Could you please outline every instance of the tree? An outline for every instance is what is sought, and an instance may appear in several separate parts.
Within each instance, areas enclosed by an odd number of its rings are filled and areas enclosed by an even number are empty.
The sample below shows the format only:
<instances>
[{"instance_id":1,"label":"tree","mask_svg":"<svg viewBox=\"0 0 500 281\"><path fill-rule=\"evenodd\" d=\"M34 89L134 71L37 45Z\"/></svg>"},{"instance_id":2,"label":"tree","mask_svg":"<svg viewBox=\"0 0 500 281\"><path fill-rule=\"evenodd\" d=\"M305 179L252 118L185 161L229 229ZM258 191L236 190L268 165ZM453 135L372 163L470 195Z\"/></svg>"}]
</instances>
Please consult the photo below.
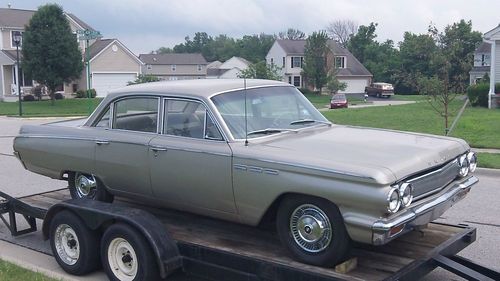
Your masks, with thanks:
<instances>
[{"instance_id":1,"label":"tree","mask_svg":"<svg viewBox=\"0 0 500 281\"><path fill-rule=\"evenodd\" d=\"M281 32L280 31L278 35L278 39L300 40L305 39L306 37L305 33L297 29L289 28L285 31Z\"/></svg>"},{"instance_id":2,"label":"tree","mask_svg":"<svg viewBox=\"0 0 500 281\"><path fill-rule=\"evenodd\" d=\"M302 74L307 81L315 88L321 90L327 81L327 75L328 71L327 67L326 60L328 49L327 43L328 41L328 35L323 30L318 32L314 32L307 38L304 51L304 59L302 68L303 68Z\"/></svg>"},{"instance_id":3,"label":"tree","mask_svg":"<svg viewBox=\"0 0 500 281\"><path fill-rule=\"evenodd\" d=\"M155 51L151 52L151 53L162 54L167 54L172 53L175 51L171 48L167 47L161 47Z\"/></svg>"},{"instance_id":4,"label":"tree","mask_svg":"<svg viewBox=\"0 0 500 281\"><path fill-rule=\"evenodd\" d=\"M338 70L334 68L328 72L326 88L333 94L339 92L337 91L342 91L346 89L347 88L347 84L346 82L342 82L337 79L337 74Z\"/></svg>"},{"instance_id":5,"label":"tree","mask_svg":"<svg viewBox=\"0 0 500 281\"><path fill-rule=\"evenodd\" d=\"M329 23L326 29L331 38L337 42L343 47L346 48L349 41L351 37L356 33L358 29L358 25L355 21L346 19L344 20L335 20Z\"/></svg>"},{"instance_id":6,"label":"tree","mask_svg":"<svg viewBox=\"0 0 500 281\"><path fill-rule=\"evenodd\" d=\"M78 44L61 7L55 4L48 4L40 7L34 14L26 27L23 37L23 46L22 50L23 58L22 66L23 70L35 80L47 87L53 104L54 104L54 94L57 87L80 77L83 68L82 55L78 47Z\"/></svg>"},{"instance_id":7,"label":"tree","mask_svg":"<svg viewBox=\"0 0 500 281\"><path fill-rule=\"evenodd\" d=\"M126 84L129 85L139 84L146 83L147 83L159 81L161 80L156 76L149 74L140 74L134 81L130 81Z\"/></svg>"},{"instance_id":8,"label":"tree","mask_svg":"<svg viewBox=\"0 0 500 281\"><path fill-rule=\"evenodd\" d=\"M241 71L241 72L238 76L241 78L245 78L276 80L281 81L282 77L280 73L281 68L280 68L273 64L267 64L265 60L252 64L246 69Z\"/></svg>"},{"instance_id":9,"label":"tree","mask_svg":"<svg viewBox=\"0 0 500 281\"><path fill-rule=\"evenodd\" d=\"M351 36L349 41L347 47L352 54L363 64L365 60L365 49L370 45L375 43L376 33L375 35L376 28L378 24L373 22L368 26L361 25L358 29L357 33L355 35Z\"/></svg>"}]
</instances>

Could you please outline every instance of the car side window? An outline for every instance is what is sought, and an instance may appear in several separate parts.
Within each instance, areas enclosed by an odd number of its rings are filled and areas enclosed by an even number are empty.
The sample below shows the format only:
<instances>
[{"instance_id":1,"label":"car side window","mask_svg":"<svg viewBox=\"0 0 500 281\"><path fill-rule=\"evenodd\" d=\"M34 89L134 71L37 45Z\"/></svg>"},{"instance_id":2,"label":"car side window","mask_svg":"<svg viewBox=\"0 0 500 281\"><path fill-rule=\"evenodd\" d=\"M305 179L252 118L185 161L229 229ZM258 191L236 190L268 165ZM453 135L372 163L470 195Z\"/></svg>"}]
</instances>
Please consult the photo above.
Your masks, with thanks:
<instances>
[{"instance_id":1,"label":"car side window","mask_svg":"<svg viewBox=\"0 0 500 281\"><path fill-rule=\"evenodd\" d=\"M202 139L208 139L221 140L222 137L216 126L207 113L205 106L198 102L182 100L166 100L165 107L164 134Z\"/></svg>"},{"instance_id":2,"label":"car side window","mask_svg":"<svg viewBox=\"0 0 500 281\"><path fill-rule=\"evenodd\" d=\"M110 126L110 121L109 123L110 117L110 107L108 107L103 115L101 115L100 120L95 123L95 127L104 128L109 128Z\"/></svg>"},{"instance_id":3,"label":"car side window","mask_svg":"<svg viewBox=\"0 0 500 281\"><path fill-rule=\"evenodd\" d=\"M157 133L158 105L158 98L153 97L135 98L136 97L120 100L115 102L114 111L114 117L113 128L118 129L135 131Z\"/></svg>"}]
</instances>

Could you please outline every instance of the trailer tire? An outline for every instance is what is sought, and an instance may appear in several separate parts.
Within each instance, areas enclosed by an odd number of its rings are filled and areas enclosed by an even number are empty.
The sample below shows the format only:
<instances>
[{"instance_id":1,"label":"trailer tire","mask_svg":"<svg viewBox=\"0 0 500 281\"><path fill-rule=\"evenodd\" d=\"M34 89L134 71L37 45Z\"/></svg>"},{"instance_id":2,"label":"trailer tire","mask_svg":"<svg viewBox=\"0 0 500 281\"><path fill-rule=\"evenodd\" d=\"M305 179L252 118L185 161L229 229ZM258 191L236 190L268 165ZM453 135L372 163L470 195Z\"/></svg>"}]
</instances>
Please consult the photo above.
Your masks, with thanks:
<instances>
[{"instance_id":1,"label":"trailer tire","mask_svg":"<svg viewBox=\"0 0 500 281\"><path fill-rule=\"evenodd\" d=\"M70 193L72 199L87 199L100 201L110 203L113 201L114 197L112 194L107 191L103 183L97 178L90 174L83 173L79 172L70 172L68 175L68 185Z\"/></svg>"},{"instance_id":2,"label":"trailer tire","mask_svg":"<svg viewBox=\"0 0 500 281\"><path fill-rule=\"evenodd\" d=\"M110 226L105 232L101 241L101 258L104 270L110 280L122 281L125 280L129 281L148 280L160 280L160 274L157 262L150 245L143 235L131 226L123 223L117 223Z\"/></svg>"},{"instance_id":3,"label":"trailer tire","mask_svg":"<svg viewBox=\"0 0 500 281\"><path fill-rule=\"evenodd\" d=\"M57 262L67 273L75 275L82 275L93 271L99 268L100 264L100 260L98 248L99 248L99 236L97 232L92 230L86 226L82 219L70 211L64 210L54 216L50 224L50 242L53 254Z\"/></svg>"},{"instance_id":4,"label":"trailer tire","mask_svg":"<svg viewBox=\"0 0 500 281\"><path fill-rule=\"evenodd\" d=\"M309 264L321 266L333 266L341 262L348 254L350 247L350 239L345 228L342 216L337 206L331 202L325 199L303 195L298 196L287 196L281 203L277 215L277 230L282 243L297 260Z\"/></svg>"}]
</instances>

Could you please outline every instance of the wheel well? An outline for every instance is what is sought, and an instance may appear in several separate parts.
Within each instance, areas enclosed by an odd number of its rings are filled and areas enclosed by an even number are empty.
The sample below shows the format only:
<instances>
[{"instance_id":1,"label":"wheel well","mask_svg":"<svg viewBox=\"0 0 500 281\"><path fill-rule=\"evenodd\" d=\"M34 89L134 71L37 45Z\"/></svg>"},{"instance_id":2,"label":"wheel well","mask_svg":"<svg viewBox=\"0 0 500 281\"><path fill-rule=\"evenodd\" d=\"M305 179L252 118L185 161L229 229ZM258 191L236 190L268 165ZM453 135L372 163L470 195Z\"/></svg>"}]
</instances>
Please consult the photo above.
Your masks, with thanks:
<instances>
[{"instance_id":1,"label":"wheel well","mask_svg":"<svg viewBox=\"0 0 500 281\"><path fill-rule=\"evenodd\" d=\"M281 203L285 198L291 196L304 195L306 194L294 193L284 193L277 197L269 207L265 213L262 217L259 223L259 227L267 229L274 229L274 225L275 226L278 209Z\"/></svg>"}]
</instances>

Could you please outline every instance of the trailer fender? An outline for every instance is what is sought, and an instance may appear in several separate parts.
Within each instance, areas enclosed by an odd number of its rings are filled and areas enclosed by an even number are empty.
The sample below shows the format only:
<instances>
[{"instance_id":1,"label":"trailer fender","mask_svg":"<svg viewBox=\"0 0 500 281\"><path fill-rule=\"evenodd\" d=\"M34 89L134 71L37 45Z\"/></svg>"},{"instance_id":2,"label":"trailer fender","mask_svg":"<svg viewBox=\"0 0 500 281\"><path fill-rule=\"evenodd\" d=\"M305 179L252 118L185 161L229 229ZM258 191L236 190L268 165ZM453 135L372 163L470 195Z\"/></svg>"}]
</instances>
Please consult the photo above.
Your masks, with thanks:
<instances>
[{"instance_id":1,"label":"trailer fender","mask_svg":"<svg viewBox=\"0 0 500 281\"><path fill-rule=\"evenodd\" d=\"M52 220L57 213L63 210L68 210L74 213L82 219L89 228L95 230L104 228L116 222L123 222L133 227L143 234L149 243L157 259L161 277L165 278L171 273L177 269L182 267L182 258L175 242L170 236L166 230L165 226L153 215L146 211L128 207L114 205L114 204L91 200L81 199L72 199L55 204L48 210L44 220L42 228L43 236L45 240L49 239L50 225Z\"/></svg>"}]
</instances>

